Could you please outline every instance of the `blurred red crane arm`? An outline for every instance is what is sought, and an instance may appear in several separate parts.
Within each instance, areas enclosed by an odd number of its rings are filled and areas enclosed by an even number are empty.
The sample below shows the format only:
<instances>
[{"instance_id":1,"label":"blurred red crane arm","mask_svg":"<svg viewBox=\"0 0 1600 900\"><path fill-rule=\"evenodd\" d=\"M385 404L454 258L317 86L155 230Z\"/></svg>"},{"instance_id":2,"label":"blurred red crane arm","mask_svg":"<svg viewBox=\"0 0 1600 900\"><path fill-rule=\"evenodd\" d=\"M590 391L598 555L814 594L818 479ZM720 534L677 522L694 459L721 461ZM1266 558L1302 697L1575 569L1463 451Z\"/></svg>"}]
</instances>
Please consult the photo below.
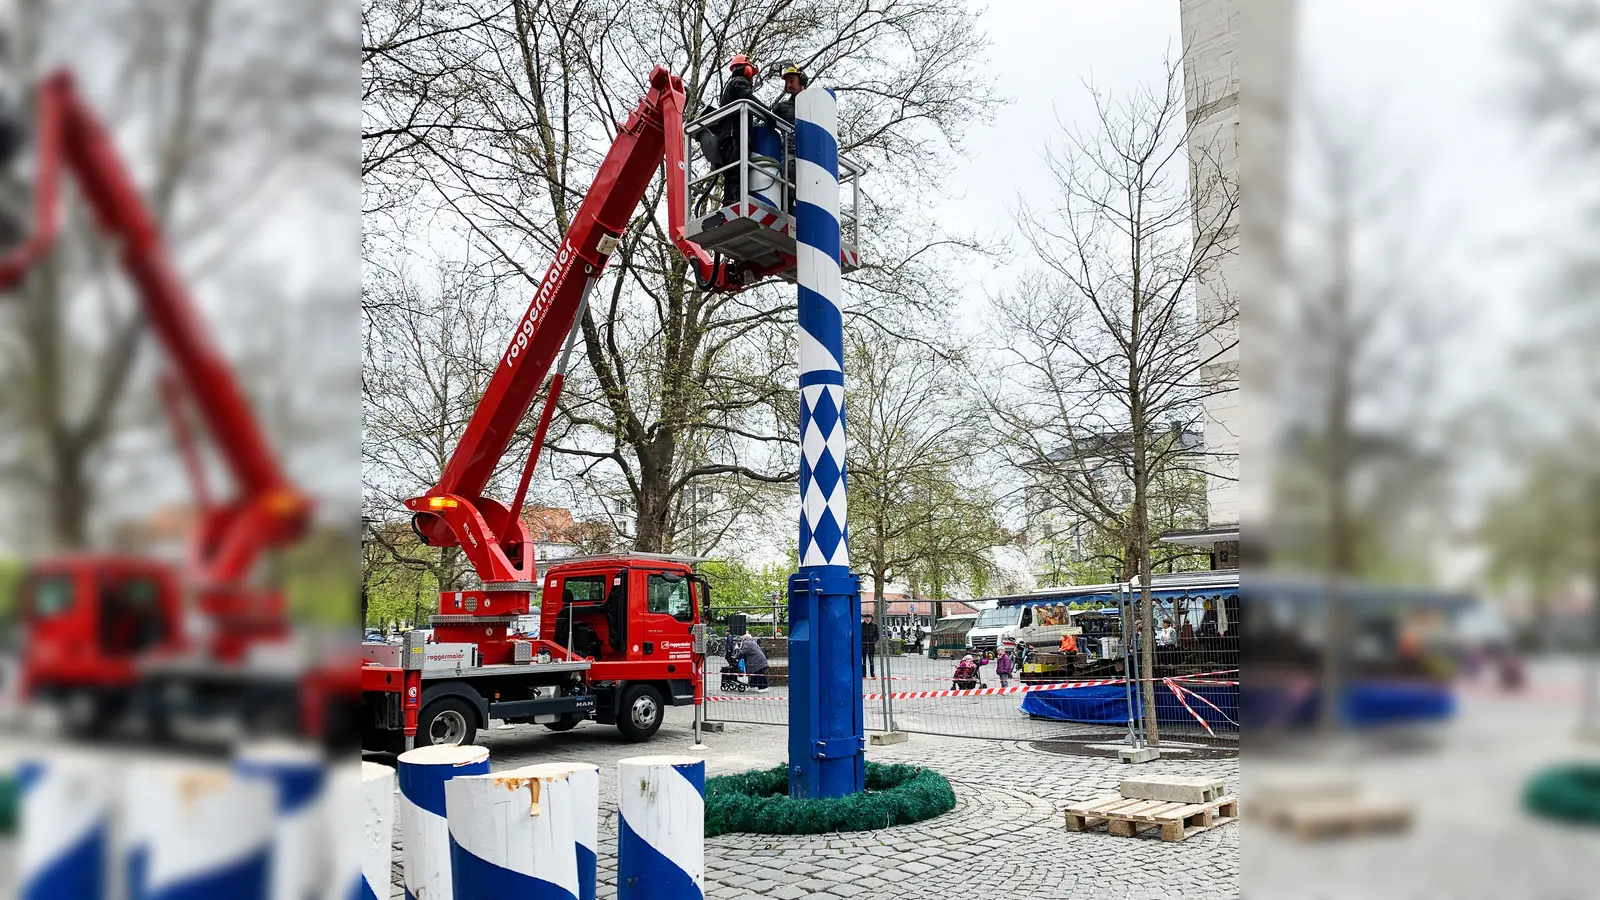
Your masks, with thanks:
<instances>
[{"instance_id":1,"label":"blurred red crane arm","mask_svg":"<svg viewBox=\"0 0 1600 900\"><path fill-rule=\"evenodd\" d=\"M311 507L309 499L291 486L251 412L240 385L196 315L194 303L179 278L154 221L108 133L80 98L69 73L55 72L38 87L33 138L35 161L33 229L28 238L0 260L0 290L13 289L48 252L59 234L62 172L70 172L101 233L115 241L123 268L134 283L147 323L161 344L172 371L172 385L191 403L231 475L236 491L234 497L212 502L201 484L196 485L202 506L202 521L191 543L191 576L201 585L228 585L244 577L265 548L292 541L305 531ZM199 478L187 430L179 420L174 423L193 478ZM175 403L169 405L175 416L182 416Z\"/></svg>"}]
</instances>

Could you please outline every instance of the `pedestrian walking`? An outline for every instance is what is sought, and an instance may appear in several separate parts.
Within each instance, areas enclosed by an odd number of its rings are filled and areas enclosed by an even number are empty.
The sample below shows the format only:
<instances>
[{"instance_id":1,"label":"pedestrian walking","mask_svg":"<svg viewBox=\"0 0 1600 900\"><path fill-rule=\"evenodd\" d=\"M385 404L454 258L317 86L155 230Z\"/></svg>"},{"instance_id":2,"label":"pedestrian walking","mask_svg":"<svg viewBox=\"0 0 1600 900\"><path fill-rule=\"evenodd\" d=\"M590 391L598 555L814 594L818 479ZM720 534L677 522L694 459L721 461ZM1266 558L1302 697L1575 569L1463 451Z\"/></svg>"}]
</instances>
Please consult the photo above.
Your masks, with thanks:
<instances>
[{"instance_id":1,"label":"pedestrian walking","mask_svg":"<svg viewBox=\"0 0 1600 900\"><path fill-rule=\"evenodd\" d=\"M864 615L861 626L861 646L863 669L869 673L871 677L876 677L875 668L875 657L876 645L880 636L879 628L870 616Z\"/></svg>"}]
</instances>

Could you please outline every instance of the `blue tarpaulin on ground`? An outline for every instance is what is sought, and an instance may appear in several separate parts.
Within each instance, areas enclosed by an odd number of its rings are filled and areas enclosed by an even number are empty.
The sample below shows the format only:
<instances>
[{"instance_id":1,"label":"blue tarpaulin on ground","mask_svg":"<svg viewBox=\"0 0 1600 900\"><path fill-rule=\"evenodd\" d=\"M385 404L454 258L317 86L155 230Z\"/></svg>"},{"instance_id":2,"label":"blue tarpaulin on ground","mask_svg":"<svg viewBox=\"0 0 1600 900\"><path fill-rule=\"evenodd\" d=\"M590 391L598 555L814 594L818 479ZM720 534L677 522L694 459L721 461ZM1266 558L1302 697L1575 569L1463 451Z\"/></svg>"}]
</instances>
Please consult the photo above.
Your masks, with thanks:
<instances>
[{"instance_id":1,"label":"blue tarpaulin on ground","mask_svg":"<svg viewBox=\"0 0 1600 900\"><path fill-rule=\"evenodd\" d=\"M1027 693L1020 708L1023 712L1042 718L1088 724L1122 724L1128 720L1127 688L1121 684L1060 689ZM1239 697L1237 685L1183 684L1189 709L1185 708L1165 683L1157 687L1156 711L1159 724L1200 728L1197 714L1215 731L1237 731ZM1140 699L1136 692L1134 699L1135 709L1140 708ZM1209 705L1193 695L1209 700Z\"/></svg>"},{"instance_id":2,"label":"blue tarpaulin on ground","mask_svg":"<svg viewBox=\"0 0 1600 900\"><path fill-rule=\"evenodd\" d=\"M1346 687L1344 693L1343 717L1346 724L1358 727L1423 722L1447 719L1455 712L1455 698L1448 684L1389 680L1352 683ZM1308 726L1317 720L1320 704L1320 691L1313 687L1300 691L1264 686L1252 686L1243 697L1244 710L1253 725L1278 728Z\"/></svg>"}]
</instances>

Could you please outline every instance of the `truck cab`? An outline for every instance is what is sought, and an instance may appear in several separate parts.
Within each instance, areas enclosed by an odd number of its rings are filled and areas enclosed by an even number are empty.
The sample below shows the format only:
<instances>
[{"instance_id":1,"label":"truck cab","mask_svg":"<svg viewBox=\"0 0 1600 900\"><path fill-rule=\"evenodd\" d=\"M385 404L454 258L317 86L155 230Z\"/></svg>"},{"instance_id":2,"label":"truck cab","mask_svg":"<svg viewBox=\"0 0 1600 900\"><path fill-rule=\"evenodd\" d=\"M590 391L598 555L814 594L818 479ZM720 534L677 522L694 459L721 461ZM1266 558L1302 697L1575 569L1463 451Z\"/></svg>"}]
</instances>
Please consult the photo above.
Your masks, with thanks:
<instances>
[{"instance_id":1,"label":"truck cab","mask_svg":"<svg viewBox=\"0 0 1600 900\"><path fill-rule=\"evenodd\" d=\"M693 628L701 619L701 609L708 591L705 579L693 573L692 564L685 559L645 554L631 554L566 561L552 567L543 579L540 607L540 637L592 662L591 678L598 681L651 681L663 683L672 697L682 693L692 701L693 655Z\"/></svg>"},{"instance_id":2,"label":"truck cab","mask_svg":"<svg viewBox=\"0 0 1600 900\"><path fill-rule=\"evenodd\" d=\"M137 678L137 662L145 657L180 652L185 645L181 600L176 576L169 567L157 561L135 557L71 556L38 562L26 573L19 588L18 609L27 638L22 647L21 676L23 694L62 708L67 715L66 725L73 731L94 731L108 725L128 707Z\"/></svg>"}]
</instances>

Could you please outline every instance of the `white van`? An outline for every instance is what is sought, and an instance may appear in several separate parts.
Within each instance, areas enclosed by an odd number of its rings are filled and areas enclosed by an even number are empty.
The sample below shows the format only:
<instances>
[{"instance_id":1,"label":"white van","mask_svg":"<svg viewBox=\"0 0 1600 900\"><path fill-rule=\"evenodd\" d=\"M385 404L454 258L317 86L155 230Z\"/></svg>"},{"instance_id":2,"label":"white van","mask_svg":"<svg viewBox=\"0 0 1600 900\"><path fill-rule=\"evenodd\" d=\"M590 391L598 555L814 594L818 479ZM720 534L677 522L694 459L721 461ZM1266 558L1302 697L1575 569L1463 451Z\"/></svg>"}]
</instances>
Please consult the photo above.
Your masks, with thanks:
<instances>
[{"instance_id":1,"label":"white van","mask_svg":"<svg viewBox=\"0 0 1600 900\"><path fill-rule=\"evenodd\" d=\"M1015 645L1015 633L1022 623L1023 607L1013 605L1003 606L991 600L978 605L977 619L967 635L967 648L970 653L994 652L998 649L1013 649Z\"/></svg>"}]
</instances>

